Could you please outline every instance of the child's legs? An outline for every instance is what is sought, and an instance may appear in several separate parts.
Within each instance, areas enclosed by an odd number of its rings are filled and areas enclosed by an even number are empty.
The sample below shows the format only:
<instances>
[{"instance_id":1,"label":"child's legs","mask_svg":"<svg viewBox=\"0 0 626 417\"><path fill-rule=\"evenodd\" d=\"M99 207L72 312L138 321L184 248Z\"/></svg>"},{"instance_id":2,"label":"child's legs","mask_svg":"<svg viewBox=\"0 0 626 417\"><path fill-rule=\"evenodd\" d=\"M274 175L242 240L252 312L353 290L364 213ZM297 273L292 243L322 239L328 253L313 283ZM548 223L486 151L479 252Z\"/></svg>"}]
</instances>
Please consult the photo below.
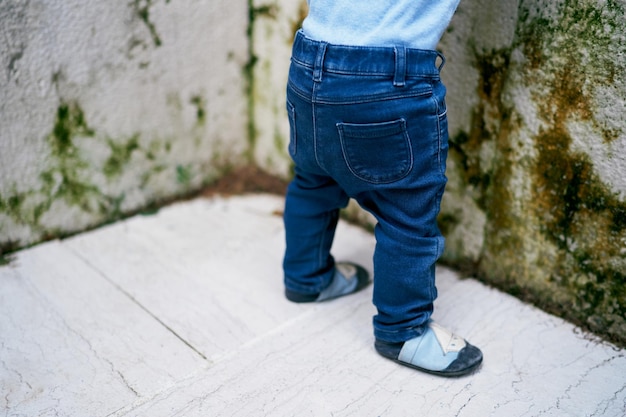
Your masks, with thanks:
<instances>
[{"instance_id":1,"label":"child's legs","mask_svg":"<svg viewBox=\"0 0 626 417\"><path fill-rule=\"evenodd\" d=\"M443 250L444 240L437 226L437 218L446 182L445 169L448 146L447 125L444 97L446 88L438 81L428 80L427 86L432 88L428 95L403 97L402 92L419 94L425 82L416 77L414 89L395 90L391 80L387 81L389 94L400 94L399 98L369 99L368 90L362 87L352 94L360 94L350 105L318 104L316 108L316 124L327 128L317 142L316 153L317 159L349 195L357 200L361 206L372 213L379 220L375 230L377 244L374 256L374 292L373 301L378 311L373 321L375 336L382 341L401 342L420 335L433 310L433 303L437 294L435 284L435 264ZM337 85L347 77L343 75L334 77L328 75L325 79ZM379 95L384 87L373 85ZM324 91L324 80L319 90L320 96ZM340 89L334 89L328 94L335 94ZM358 102L361 96L364 102Z\"/></svg>"},{"instance_id":2,"label":"child's legs","mask_svg":"<svg viewBox=\"0 0 626 417\"><path fill-rule=\"evenodd\" d=\"M330 177L308 173L296 167L296 174L287 191L285 206L284 219L286 234L286 250L283 264L285 285L288 290L304 294L317 294L330 284L334 271L334 260L330 253L339 214L339 209L347 204L348 198L341 188Z\"/></svg>"},{"instance_id":3,"label":"child's legs","mask_svg":"<svg viewBox=\"0 0 626 417\"><path fill-rule=\"evenodd\" d=\"M398 98L385 97L382 101L369 99L368 90L362 87L352 94L360 94L364 102L360 102L356 96L350 106L322 104L317 105L316 120L318 126L330 126L322 140L318 140L316 151L317 158L344 190L377 218L376 237L377 244L374 256L374 303L379 313L373 319L375 336L382 341L401 342L420 335L433 310L433 303L437 294L435 284L435 263L443 252L444 240L437 226L440 204L447 180L445 175L448 139L445 103L445 87L438 81L428 79L429 95L418 96L424 84L423 80L416 78L411 80L416 86L397 91L389 79L389 94L399 94ZM339 86L339 77L328 75L326 79ZM403 97L402 92L409 94L415 90L416 96ZM379 95L383 86L373 86ZM323 81L318 94L325 93ZM338 88L328 92L335 95ZM341 81L348 77L342 74Z\"/></svg>"},{"instance_id":4,"label":"child's legs","mask_svg":"<svg viewBox=\"0 0 626 417\"><path fill-rule=\"evenodd\" d=\"M379 221L375 229L376 245L374 256L374 285L373 300L378 314L373 318L374 332L377 339L392 342L401 342L420 335L433 311L433 303L437 295L435 283L435 265L443 250L444 240L437 227L436 219L445 183L443 177L440 183L434 183L428 188L415 189L411 192L392 190L379 191L361 200L365 207L376 207L372 211Z\"/></svg>"},{"instance_id":5,"label":"child's legs","mask_svg":"<svg viewBox=\"0 0 626 417\"><path fill-rule=\"evenodd\" d=\"M285 223L287 231L287 254L285 258L286 286L293 290L319 292L330 279L333 261L328 253L336 222L336 209L347 202L347 194L376 216L379 223L376 229L377 246L374 258L374 302L379 312L374 321L375 337L388 342L404 341L420 334L432 311L435 295L434 266L443 248L443 240L437 228L436 218L446 181L445 166L448 145L444 86L439 78L438 53L434 51L405 50L401 48L370 48L337 46L311 41L297 35L287 91L287 105L291 126L290 154L296 165L296 178L288 190Z\"/></svg>"}]
</instances>

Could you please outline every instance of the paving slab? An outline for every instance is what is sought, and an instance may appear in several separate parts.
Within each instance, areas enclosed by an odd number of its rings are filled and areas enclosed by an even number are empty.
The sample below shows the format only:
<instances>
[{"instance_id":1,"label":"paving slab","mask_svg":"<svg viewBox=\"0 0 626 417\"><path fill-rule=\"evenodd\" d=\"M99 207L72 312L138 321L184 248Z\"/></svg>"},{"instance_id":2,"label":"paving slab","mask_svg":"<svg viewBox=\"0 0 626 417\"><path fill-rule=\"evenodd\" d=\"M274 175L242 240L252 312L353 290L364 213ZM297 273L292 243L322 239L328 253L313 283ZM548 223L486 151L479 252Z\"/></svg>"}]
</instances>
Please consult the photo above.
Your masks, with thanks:
<instances>
[{"instance_id":1,"label":"paving slab","mask_svg":"<svg viewBox=\"0 0 626 417\"><path fill-rule=\"evenodd\" d=\"M0 269L0 391L6 416L107 415L142 397L158 392L201 368L206 361L190 349L142 308L115 288L100 274L59 242L50 242L20 253L12 265Z\"/></svg>"},{"instance_id":2,"label":"paving slab","mask_svg":"<svg viewBox=\"0 0 626 417\"><path fill-rule=\"evenodd\" d=\"M379 357L373 349L371 287L358 294L320 304L294 305L283 298L281 263L285 243L281 215L283 199L277 196L254 195L225 198L197 199L172 205L151 216L139 216L61 241L50 242L17 253L13 262L0 268L0 414L7 416L536 416L626 416L626 351L603 341L558 318L446 268L438 267L438 296L434 318L482 349L486 360L476 373L452 380L420 373ZM341 221L333 249L336 259L357 261L372 271L373 236L360 228Z\"/></svg>"}]
</instances>

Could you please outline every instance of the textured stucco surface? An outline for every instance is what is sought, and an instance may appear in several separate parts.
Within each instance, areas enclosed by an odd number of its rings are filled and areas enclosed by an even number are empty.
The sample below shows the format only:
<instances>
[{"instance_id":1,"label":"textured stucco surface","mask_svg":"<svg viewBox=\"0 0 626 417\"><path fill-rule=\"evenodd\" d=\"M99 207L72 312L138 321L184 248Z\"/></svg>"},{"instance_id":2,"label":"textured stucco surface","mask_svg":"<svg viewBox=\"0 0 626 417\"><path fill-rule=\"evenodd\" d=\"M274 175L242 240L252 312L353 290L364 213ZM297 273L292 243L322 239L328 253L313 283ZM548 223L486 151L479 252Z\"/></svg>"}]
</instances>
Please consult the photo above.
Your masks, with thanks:
<instances>
[{"instance_id":1,"label":"textured stucco surface","mask_svg":"<svg viewBox=\"0 0 626 417\"><path fill-rule=\"evenodd\" d=\"M626 145L626 120L623 116L626 100L626 1L484 1L462 3L441 46L452 63L444 74L449 88L451 151L449 161L449 186L442 208L441 225L449 240L444 260L457 265L463 265L482 278L605 335L626 343L626 154L622 151Z\"/></svg>"},{"instance_id":2,"label":"textured stucco surface","mask_svg":"<svg viewBox=\"0 0 626 417\"><path fill-rule=\"evenodd\" d=\"M75 232L167 198L185 193L216 177L227 165L240 163L247 148L247 104L245 99L246 79L243 69L248 61L248 4L242 0L225 3L208 0L117 0L105 2L19 0L0 2L0 225L0 248L5 249L30 244L43 238Z\"/></svg>"},{"instance_id":3,"label":"textured stucco surface","mask_svg":"<svg viewBox=\"0 0 626 417\"><path fill-rule=\"evenodd\" d=\"M251 54L254 64L252 71L252 87L250 99L251 118L254 124L252 137L256 138L254 160L269 171L279 175L287 174L291 165L291 161L287 152L289 137L289 127L286 122L285 99L286 83L291 52L291 43L306 14L307 8L306 0L289 1L271 0L251 0L251 35L252 49Z\"/></svg>"}]
</instances>

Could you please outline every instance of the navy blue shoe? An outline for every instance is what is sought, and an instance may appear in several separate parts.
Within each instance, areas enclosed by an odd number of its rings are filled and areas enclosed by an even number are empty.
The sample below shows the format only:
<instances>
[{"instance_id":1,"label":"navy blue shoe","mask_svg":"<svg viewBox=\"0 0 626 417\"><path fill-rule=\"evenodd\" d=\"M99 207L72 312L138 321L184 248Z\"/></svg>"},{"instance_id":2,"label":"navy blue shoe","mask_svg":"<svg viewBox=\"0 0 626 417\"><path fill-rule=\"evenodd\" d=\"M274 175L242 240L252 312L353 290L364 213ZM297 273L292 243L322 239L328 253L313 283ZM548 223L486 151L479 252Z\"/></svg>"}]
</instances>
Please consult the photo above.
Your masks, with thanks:
<instances>
[{"instance_id":1,"label":"navy blue shoe","mask_svg":"<svg viewBox=\"0 0 626 417\"><path fill-rule=\"evenodd\" d=\"M350 263L337 263L335 267L335 271L331 284L319 293L315 294L303 294L285 289L285 295L288 300L298 303L317 302L325 301L355 293L367 287L370 282L368 272L362 267L356 264Z\"/></svg>"},{"instance_id":2,"label":"navy blue shoe","mask_svg":"<svg viewBox=\"0 0 626 417\"><path fill-rule=\"evenodd\" d=\"M482 352L476 347L470 344L465 340L430 320L423 334L405 342L392 343L379 340L375 340L375 348L379 354L400 364L425 372L436 375L450 377L456 377L468 374L477 369L482 362L483 358Z\"/></svg>"}]
</instances>

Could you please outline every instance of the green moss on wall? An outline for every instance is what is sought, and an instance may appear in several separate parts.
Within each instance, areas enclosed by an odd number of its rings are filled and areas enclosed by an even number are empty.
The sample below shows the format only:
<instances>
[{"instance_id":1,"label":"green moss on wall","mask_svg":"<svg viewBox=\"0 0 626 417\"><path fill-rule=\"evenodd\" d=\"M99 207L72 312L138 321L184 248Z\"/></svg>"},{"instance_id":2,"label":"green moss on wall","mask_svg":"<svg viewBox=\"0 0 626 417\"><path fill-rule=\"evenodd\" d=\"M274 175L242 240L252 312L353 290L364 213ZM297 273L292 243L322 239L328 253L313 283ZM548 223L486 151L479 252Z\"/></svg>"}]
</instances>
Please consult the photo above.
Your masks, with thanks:
<instances>
[{"instance_id":1,"label":"green moss on wall","mask_svg":"<svg viewBox=\"0 0 626 417\"><path fill-rule=\"evenodd\" d=\"M52 202L57 199L62 199L70 206L79 206L83 210L89 212L101 212L104 208L105 203L101 194L97 187L84 179L84 173L88 167L81 154L76 142L82 138L93 137L95 132L87 125L82 109L75 102L63 103L58 107L56 120L51 133L47 139L50 145L52 162L47 170L43 171L40 176L44 187L44 192L48 198L48 202L38 208L37 212L41 214L47 210ZM38 218L32 219L37 222Z\"/></svg>"},{"instance_id":2,"label":"green moss on wall","mask_svg":"<svg viewBox=\"0 0 626 417\"><path fill-rule=\"evenodd\" d=\"M248 101L247 112L248 119L247 124L247 132L248 148L244 156L245 156L249 163L253 163L256 144L257 130L255 123L255 112L256 106L255 87L255 72L258 62L258 58L255 53L255 32L256 22L259 18L276 19L279 12L279 7L277 3L257 5L256 7L253 0L248 0L248 24L247 28L248 44L248 60L242 69L244 77L246 81L246 96Z\"/></svg>"},{"instance_id":3,"label":"green moss on wall","mask_svg":"<svg viewBox=\"0 0 626 417\"><path fill-rule=\"evenodd\" d=\"M250 1L249 6L250 6L249 11L249 17L251 22L254 22L257 18L262 17L273 19L275 20L278 15L279 9L277 4L266 4L256 7L252 4L254 3Z\"/></svg>"},{"instance_id":4,"label":"green moss on wall","mask_svg":"<svg viewBox=\"0 0 626 417\"><path fill-rule=\"evenodd\" d=\"M46 138L50 148L49 162L46 169L40 173L41 188L20 192L14 189L9 195L0 198L0 206L4 214L17 224L26 225L32 229L34 233L43 237L64 235L62 231L53 230L41 224L42 216L49 211L55 201L64 201L68 206L78 207L84 211L92 213L106 213L112 199L103 195L97 187L86 179L87 163L82 157L78 143L82 140L93 137L96 133L88 124L82 110L76 102L62 102L57 108L54 123L50 133ZM20 243L1 241L0 246L0 252L15 249Z\"/></svg>"},{"instance_id":5,"label":"green moss on wall","mask_svg":"<svg viewBox=\"0 0 626 417\"><path fill-rule=\"evenodd\" d=\"M453 213L447 212L442 212L439 216L437 220L439 229L445 237L450 234L455 228L459 226L462 222L461 218Z\"/></svg>"},{"instance_id":6,"label":"green moss on wall","mask_svg":"<svg viewBox=\"0 0 626 417\"><path fill-rule=\"evenodd\" d=\"M133 0L132 5L136 15L145 25L148 29L153 42L156 47L161 47L162 41L158 33L154 24L150 18L150 9L152 5L152 0ZM170 2L167 0L166 4Z\"/></svg>"},{"instance_id":7,"label":"green moss on wall","mask_svg":"<svg viewBox=\"0 0 626 417\"><path fill-rule=\"evenodd\" d=\"M182 185L188 186L191 181L192 175L190 166L177 165L176 168L176 174L177 182Z\"/></svg>"},{"instance_id":8,"label":"green moss on wall","mask_svg":"<svg viewBox=\"0 0 626 417\"><path fill-rule=\"evenodd\" d=\"M500 151L499 158L486 161L481 156L484 147L492 145L499 135L501 130L505 130L511 111L501 101L502 90L508 74L511 49L504 49L485 52L474 51L474 60L480 76L476 93L480 99L472 114L471 124L469 132L461 131L454 137L450 139L450 157L455 159L462 168L462 180L466 187L470 187L477 190L477 205L488 212L488 205L493 203L489 198L488 192L494 180L502 182L505 172L510 166L508 162L501 159L507 154L506 137L503 142L496 140L496 148ZM502 161L501 166L495 164ZM506 147L500 148L501 143ZM503 200L497 199L498 203Z\"/></svg>"},{"instance_id":9,"label":"green moss on wall","mask_svg":"<svg viewBox=\"0 0 626 417\"><path fill-rule=\"evenodd\" d=\"M530 21L524 34L527 55L533 53L532 63L539 67L552 66L552 75L543 92L534 95L545 123L535 140L538 153L534 170L534 190L533 199L536 217L541 220L541 234L558 249L558 255L549 280L558 284L560 289L571 294L567 312L593 330L603 332L626 341L626 261L623 251L626 234L623 215L626 211L626 204L599 178L589 157L572 149L572 138L567 124L574 119L591 124L607 144L613 141L620 133L605 127L595 119L596 110L591 99L599 87L613 84L618 73L626 71L626 62L615 59L614 50L620 46L614 35L623 31L624 6L608 0L603 8L594 2L574 1L565 1L560 19L550 24L541 21L542 29L550 37L537 44L538 23ZM560 65L552 65L550 52L557 53L561 61Z\"/></svg>"},{"instance_id":10,"label":"green moss on wall","mask_svg":"<svg viewBox=\"0 0 626 417\"><path fill-rule=\"evenodd\" d=\"M626 72L626 61L618 59L626 49L623 35L624 3L615 1L597 2L578 0L564 0L557 5L546 0L521 1L514 44L501 50L485 51L475 49L475 64L480 76L476 92L480 100L474 111L470 130L451 138L450 157L455 160L462 181L471 191L477 204L488 215L484 247L476 272L482 278L619 343L626 344L626 203L600 179L590 157L574 148L570 123L585 123L606 146L624 133L624 125L620 128L599 121L597 103L598 91L603 87L625 88L622 75ZM531 144L515 143L530 133L526 110L513 108L511 102L503 99L510 82L529 91L539 119L539 127L529 139ZM454 230L458 219L441 216L442 230ZM520 184L515 179L520 172L529 180L530 190L517 189ZM544 254L529 253L528 249L544 245ZM494 155L490 160L484 158L486 148Z\"/></svg>"},{"instance_id":11,"label":"green moss on wall","mask_svg":"<svg viewBox=\"0 0 626 417\"><path fill-rule=\"evenodd\" d=\"M246 156L250 163L254 163L254 157L257 140L258 131L255 123L256 115L255 111L258 99L256 92L256 80L258 77L259 60L255 53L255 29L259 19L277 20L280 16L281 9L278 2L269 2L256 6L253 0L248 0L249 18L247 32L249 49L248 60L243 69L244 76L246 80L246 94L248 101L248 149ZM289 19L289 22L293 36L286 36L286 41L290 44L306 15L308 8L306 1L302 0L299 4L297 14L293 19ZM286 147L285 139L278 130L274 130L274 149L282 155L286 155L285 149ZM271 70L271 66L267 62L262 69L268 77ZM267 77L262 76L263 79Z\"/></svg>"},{"instance_id":12,"label":"green moss on wall","mask_svg":"<svg viewBox=\"0 0 626 417\"><path fill-rule=\"evenodd\" d=\"M295 39L296 32L302 27L302 23L306 17L308 13L308 4L305 0L301 0L299 6L298 13L295 19L291 20L291 30L292 36L288 40L290 46L294 37Z\"/></svg>"},{"instance_id":13,"label":"green moss on wall","mask_svg":"<svg viewBox=\"0 0 626 417\"><path fill-rule=\"evenodd\" d=\"M181 194L186 193L192 185L194 166L159 163L171 150L171 142L164 140L154 140L142 146L139 133L127 138L114 139L110 138L98 139L96 132L89 124L79 103L74 101L62 101L55 112L54 123L45 139L50 148L45 168L39 175L39 187L20 192L14 187L11 191L0 196L0 212L11 222L22 227L29 227L34 241L63 236L99 223L116 220L126 214L123 209L127 190L112 194L101 189L97 165L84 154L96 142L106 143L110 153L103 162L102 173L108 182L115 183L128 168L134 157L140 160L151 161L140 174L139 187L148 187L153 180L163 181L165 177L171 176L171 181L182 186ZM60 229L50 226L50 219L44 221L44 217L58 202L63 202L68 210L78 210L86 215L77 225L66 224ZM15 250L25 244L3 236L0 242L0 253ZM203 121L204 103L198 96L197 102L197 116ZM85 219L91 219L89 224L84 224Z\"/></svg>"},{"instance_id":14,"label":"green moss on wall","mask_svg":"<svg viewBox=\"0 0 626 417\"><path fill-rule=\"evenodd\" d=\"M111 153L103 168L104 173L108 179L112 179L120 175L125 167L129 162L133 152L139 148L139 134L135 134L126 142L121 144L111 139L106 140L110 148Z\"/></svg>"},{"instance_id":15,"label":"green moss on wall","mask_svg":"<svg viewBox=\"0 0 626 417\"><path fill-rule=\"evenodd\" d=\"M74 104L62 103L57 110L57 115L52 132L48 138L54 153L63 157L69 157L74 153L73 138L75 135L90 136L94 135L93 130L88 127L85 121L82 109Z\"/></svg>"},{"instance_id":16,"label":"green moss on wall","mask_svg":"<svg viewBox=\"0 0 626 417\"><path fill-rule=\"evenodd\" d=\"M203 126L206 121L206 100L200 95L195 95L191 98L190 103L195 106L196 110L196 122L198 126Z\"/></svg>"},{"instance_id":17,"label":"green moss on wall","mask_svg":"<svg viewBox=\"0 0 626 417\"><path fill-rule=\"evenodd\" d=\"M248 59L242 70L245 83L245 91L247 99L247 134L248 148L245 154L247 161L252 163L257 134L255 123L255 109L254 90L255 86L254 81L254 70L259 58L255 54L254 34L255 20L258 14L254 6L253 0L248 0L248 10L249 14L248 19L247 33L248 41Z\"/></svg>"}]
</instances>

